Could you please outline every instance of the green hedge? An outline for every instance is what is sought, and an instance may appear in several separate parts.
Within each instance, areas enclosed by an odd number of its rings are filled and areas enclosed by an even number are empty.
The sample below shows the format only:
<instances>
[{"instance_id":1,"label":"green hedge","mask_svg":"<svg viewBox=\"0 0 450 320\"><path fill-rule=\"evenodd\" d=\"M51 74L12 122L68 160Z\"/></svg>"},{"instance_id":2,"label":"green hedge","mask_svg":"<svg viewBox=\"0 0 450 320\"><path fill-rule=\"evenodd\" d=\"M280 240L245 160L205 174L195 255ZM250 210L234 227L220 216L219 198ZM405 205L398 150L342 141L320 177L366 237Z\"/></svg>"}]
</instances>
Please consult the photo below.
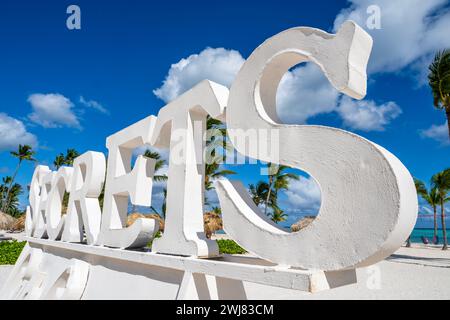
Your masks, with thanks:
<instances>
[{"instance_id":1,"label":"green hedge","mask_svg":"<svg viewBox=\"0 0 450 320\"><path fill-rule=\"evenodd\" d=\"M219 239L221 240L216 240L218 244L219 248L219 252L223 254L243 254L247 252L234 241L229 239Z\"/></svg>"},{"instance_id":2,"label":"green hedge","mask_svg":"<svg viewBox=\"0 0 450 320\"><path fill-rule=\"evenodd\" d=\"M17 240L14 240L10 241L1 241L0 244L0 265L14 265L18 258L22 250L26 243L26 241L21 242L15 241Z\"/></svg>"}]
</instances>

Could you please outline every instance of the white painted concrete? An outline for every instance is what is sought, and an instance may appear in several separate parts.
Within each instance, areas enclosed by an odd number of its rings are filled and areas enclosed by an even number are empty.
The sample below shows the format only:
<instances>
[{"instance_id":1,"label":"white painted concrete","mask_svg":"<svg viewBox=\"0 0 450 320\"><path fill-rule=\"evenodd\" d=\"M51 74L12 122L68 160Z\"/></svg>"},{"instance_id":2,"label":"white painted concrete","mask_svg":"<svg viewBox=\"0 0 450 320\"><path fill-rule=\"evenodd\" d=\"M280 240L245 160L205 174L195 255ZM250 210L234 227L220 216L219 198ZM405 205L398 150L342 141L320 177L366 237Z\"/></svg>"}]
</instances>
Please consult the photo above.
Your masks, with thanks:
<instances>
[{"instance_id":1,"label":"white painted concrete","mask_svg":"<svg viewBox=\"0 0 450 320\"><path fill-rule=\"evenodd\" d=\"M52 240L60 240L62 233L66 216L62 214L62 204L65 192L69 192L72 182L73 168L64 166L59 168L55 175L54 182L48 197L46 215L47 213L47 230L48 238Z\"/></svg>"},{"instance_id":2,"label":"white painted concrete","mask_svg":"<svg viewBox=\"0 0 450 320\"><path fill-rule=\"evenodd\" d=\"M64 297L74 299L82 298L91 299L103 298L152 299L180 299L221 296L251 298L243 288L243 283L249 282L258 283L266 287L277 287L296 290L315 292L357 282L354 270L325 273L321 271L308 271L278 266L255 257L224 256L216 259L204 259L160 254L142 251L125 250L85 245L81 244L25 237L29 242L22 253L13 272L0 293L0 299L44 299L47 295L55 299ZM190 279L189 273L194 275L194 280ZM57 293L57 287L61 288ZM133 288L129 292L127 288Z\"/></svg>"},{"instance_id":3,"label":"white painted concrete","mask_svg":"<svg viewBox=\"0 0 450 320\"><path fill-rule=\"evenodd\" d=\"M316 180L320 187L322 200L319 214L312 224L296 233L286 232L269 221L252 202L244 187L238 182L230 182L225 179L216 183L223 215L225 232L244 248L263 258L276 263L300 267L305 269L338 270L370 265L382 260L399 248L411 232L416 221L418 208L416 189L410 173L396 157L380 146L350 132L329 127L309 125L286 125L277 123L275 97L277 87L284 73L297 63L311 61L319 65L331 84L343 93L359 99L366 94L366 67L373 42L369 35L353 22L346 21L335 36L314 28L295 28L284 31L267 40L253 52L243 65L231 87L226 113L227 130L232 142L241 130L254 130L277 131L278 135L250 136L247 144L233 144L241 154L268 162L279 163L306 171ZM279 145L279 154L260 153L253 145Z\"/></svg>"},{"instance_id":4,"label":"white painted concrete","mask_svg":"<svg viewBox=\"0 0 450 320\"><path fill-rule=\"evenodd\" d=\"M149 143L156 123L156 117L150 116L112 135L107 138L108 158L108 164L102 220L101 233L98 244L119 248L137 248L145 246L154 236L158 230L159 224L153 219L137 219L133 225L126 227L128 204L130 199L132 204L151 207L151 200L154 171L156 160L147 158L141 155L136 159L133 169L131 166L132 156L135 149Z\"/></svg>"},{"instance_id":5,"label":"white painted concrete","mask_svg":"<svg viewBox=\"0 0 450 320\"><path fill-rule=\"evenodd\" d=\"M3 298L28 299L88 299L107 298L166 299L260 297L259 292L252 292L246 283L257 283L262 286L259 291L272 292L283 290L316 292L356 282L355 268L377 263L395 251L411 232L417 215L417 196L411 175L398 159L382 147L350 132L322 126L298 126L277 124L275 100L277 87L283 74L295 64L307 61L317 63L333 85L343 93L360 100L366 94L366 68L372 45L371 37L350 20L334 35L312 28L295 28L287 30L267 40L252 53L239 72L229 92L227 88L207 80L201 82L162 108L156 117L150 116L108 137L108 170L105 181L106 161L102 153L90 151L75 159L70 179L68 169L62 169L57 173L44 166L37 167L32 181L26 223L29 245L21 256L2 293ZM322 190L322 203L319 215L311 225L297 233L287 233L274 224L255 206L240 182L219 181L216 185L222 207L225 231L235 240L257 257L218 257L217 243L206 238L203 225L205 128L207 115L219 119L226 119L228 134L238 151L247 156L304 170L315 178ZM134 205L150 205L155 161L141 156L131 165L133 149L147 144L169 149L167 208L164 235L153 241L151 253L142 249L156 234L158 223L149 219L139 219L130 227L125 227L129 197ZM70 191L68 215L59 217L63 191ZM243 144L236 144L235 139L252 130L258 132ZM101 213L98 198L105 182L105 203ZM267 152L267 146L275 146L277 152Z\"/></svg>"},{"instance_id":6,"label":"white painted concrete","mask_svg":"<svg viewBox=\"0 0 450 320\"><path fill-rule=\"evenodd\" d=\"M204 133L206 128L206 120L208 113L212 118L222 117L228 96L228 89L218 84L205 80L160 110L156 126L152 140L152 144L161 147L170 147L167 189L167 196L166 223L163 237L155 240L151 248L156 252L186 255L200 257L213 257L218 255L218 248L216 242L207 239L204 233L203 217L204 189L204 176L205 164L203 160L205 145Z\"/></svg>"},{"instance_id":7,"label":"white painted concrete","mask_svg":"<svg viewBox=\"0 0 450 320\"><path fill-rule=\"evenodd\" d=\"M70 193L67 214L65 218L65 223L62 235L62 240L70 242L83 242L85 232L87 244L92 244L96 243L100 230L100 224L102 215L98 199L101 192L105 176L106 161L103 153L98 152L88 151L76 158L73 165L74 170L72 180L72 185L70 189Z\"/></svg>"}]
</instances>

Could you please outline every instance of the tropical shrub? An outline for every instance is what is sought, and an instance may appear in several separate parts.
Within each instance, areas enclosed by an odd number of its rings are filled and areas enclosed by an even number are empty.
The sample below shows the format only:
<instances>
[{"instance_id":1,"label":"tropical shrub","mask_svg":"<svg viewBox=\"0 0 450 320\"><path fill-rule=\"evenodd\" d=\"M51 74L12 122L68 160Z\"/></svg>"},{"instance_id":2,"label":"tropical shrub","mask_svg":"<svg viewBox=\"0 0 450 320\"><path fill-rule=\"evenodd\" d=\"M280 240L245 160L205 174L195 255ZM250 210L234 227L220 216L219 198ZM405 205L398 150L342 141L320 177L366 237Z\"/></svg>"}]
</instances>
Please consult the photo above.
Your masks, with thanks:
<instances>
[{"instance_id":1,"label":"tropical shrub","mask_svg":"<svg viewBox=\"0 0 450 320\"><path fill-rule=\"evenodd\" d=\"M219 247L219 252L222 254L242 254L246 253L246 250L239 246L235 241L228 239L218 239L220 240L216 240Z\"/></svg>"},{"instance_id":2,"label":"tropical shrub","mask_svg":"<svg viewBox=\"0 0 450 320\"><path fill-rule=\"evenodd\" d=\"M4 241L0 242L0 265L14 265L16 262L26 243L26 241L19 242L15 240L11 240L13 241Z\"/></svg>"}]
</instances>

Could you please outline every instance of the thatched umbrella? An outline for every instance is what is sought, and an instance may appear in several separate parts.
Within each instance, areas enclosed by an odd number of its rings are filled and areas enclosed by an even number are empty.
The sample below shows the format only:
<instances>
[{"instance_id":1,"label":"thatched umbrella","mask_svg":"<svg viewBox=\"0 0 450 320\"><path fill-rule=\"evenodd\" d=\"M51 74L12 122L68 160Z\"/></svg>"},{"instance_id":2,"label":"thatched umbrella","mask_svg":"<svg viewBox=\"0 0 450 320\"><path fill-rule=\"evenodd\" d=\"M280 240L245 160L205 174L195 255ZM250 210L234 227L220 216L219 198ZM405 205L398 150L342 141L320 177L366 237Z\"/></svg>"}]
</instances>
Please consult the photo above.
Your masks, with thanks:
<instances>
[{"instance_id":1,"label":"thatched umbrella","mask_svg":"<svg viewBox=\"0 0 450 320\"><path fill-rule=\"evenodd\" d=\"M0 211L0 230L8 230L12 227L16 220L15 218L11 216Z\"/></svg>"},{"instance_id":2,"label":"thatched umbrella","mask_svg":"<svg viewBox=\"0 0 450 320\"><path fill-rule=\"evenodd\" d=\"M24 231L25 227L25 220L26 216L27 215L23 214L18 218L17 218L10 229L10 231L15 232L20 232Z\"/></svg>"},{"instance_id":3,"label":"thatched umbrella","mask_svg":"<svg viewBox=\"0 0 450 320\"><path fill-rule=\"evenodd\" d=\"M222 219L220 215L212 211L211 212L207 212L203 215L204 221L204 228L207 239L211 238L211 235L215 233L217 231L223 229L223 223Z\"/></svg>"},{"instance_id":4,"label":"thatched umbrella","mask_svg":"<svg viewBox=\"0 0 450 320\"><path fill-rule=\"evenodd\" d=\"M158 221L159 223L159 229L162 233L164 230L164 219L160 216L157 214L148 214L146 215L136 212L129 215L128 214L127 221L127 227L131 225L139 218L143 218L154 219Z\"/></svg>"},{"instance_id":5,"label":"thatched umbrella","mask_svg":"<svg viewBox=\"0 0 450 320\"><path fill-rule=\"evenodd\" d=\"M314 221L315 217L313 216L305 216L295 223L296 224L291 225L291 230L292 232L296 232L300 230L305 228Z\"/></svg>"}]
</instances>

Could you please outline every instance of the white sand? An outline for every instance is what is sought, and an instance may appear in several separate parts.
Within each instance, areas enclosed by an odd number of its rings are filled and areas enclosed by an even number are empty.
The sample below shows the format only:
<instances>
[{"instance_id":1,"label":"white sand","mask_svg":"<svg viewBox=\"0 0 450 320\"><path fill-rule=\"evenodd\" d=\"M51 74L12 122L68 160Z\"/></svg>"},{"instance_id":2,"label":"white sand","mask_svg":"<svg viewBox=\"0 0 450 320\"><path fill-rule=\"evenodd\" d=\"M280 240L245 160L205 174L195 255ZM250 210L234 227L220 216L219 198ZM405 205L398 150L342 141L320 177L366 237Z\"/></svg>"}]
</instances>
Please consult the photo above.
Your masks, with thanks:
<instances>
[{"instance_id":1,"label":"white sand","mask_svg":"<svg viewBox=\"0 0 450 320\"><path fill-rule=\"evenodd\" d=\"M401 247L393 256L373 266L356 270L359 283L313 294L298 292L290 294L280 290L280 295L263 297L269 299L450 299L450 251L443 251L438 247L426 246L414 243L412 248ZM0 266L0 289L12 269L12 266ZM224 238L220 234L217 238ZM258 286L254 286L256 291Z\"/></svg>"},{"instance_id":2,"label":"white sand","mask_svg":"<svg viewBox=\"0 0 450 320\"><path fill-rule=\"evenodd\" d=\"M402 247L393 255L387 259L373 266L357 270L358 283L314 294L304 293L302 299L434 299L450 299L450 251L443 251L439 248L434 248L426 247L414 243L412 248L408 248ZM289 297L277 297L277 299L289 299Z\"/></svg>"}]
</instances>

